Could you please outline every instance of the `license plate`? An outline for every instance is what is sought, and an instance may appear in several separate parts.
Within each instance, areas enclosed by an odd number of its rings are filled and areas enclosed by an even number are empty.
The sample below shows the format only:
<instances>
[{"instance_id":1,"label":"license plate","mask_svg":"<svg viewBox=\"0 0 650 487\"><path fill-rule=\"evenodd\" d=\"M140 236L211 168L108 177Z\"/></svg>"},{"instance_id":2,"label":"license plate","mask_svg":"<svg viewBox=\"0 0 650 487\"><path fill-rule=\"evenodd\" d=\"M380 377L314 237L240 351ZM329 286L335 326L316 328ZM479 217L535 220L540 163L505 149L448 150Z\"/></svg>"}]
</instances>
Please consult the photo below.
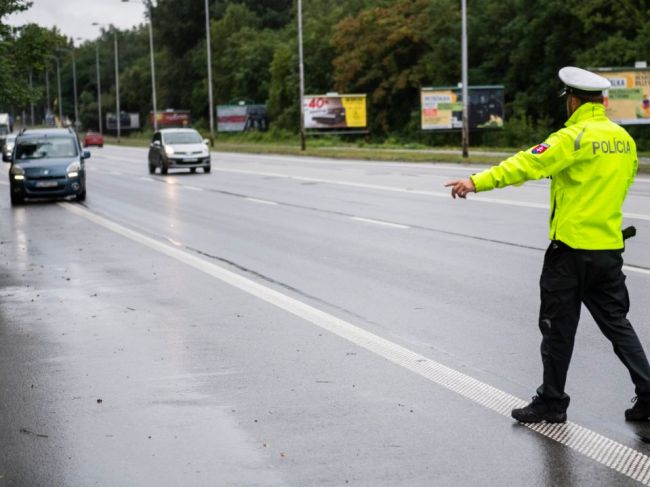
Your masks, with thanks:
<instances>
[{"instance_id":1,"label":"license plate","mask_svg":"<svg viewBox=\"0 0 650 487\"><path fill-rule=\"evenodd\" d=\"M188 159L184 159L184 162L190 163L192 162L196 162L199 160L195 158L190 158Z\"/></svg>"},{"instance_id":2,"label":"license plate","mask_svg":"<svg viewBox=\"0 0 650 487\"><path fill-rule=\"evenodd\" d=\"M54 181L39 181L37 182L36 183L36 187L43 188L49 188L56 187L58 186L58 182Z\"/></svg>"}]
</instances>

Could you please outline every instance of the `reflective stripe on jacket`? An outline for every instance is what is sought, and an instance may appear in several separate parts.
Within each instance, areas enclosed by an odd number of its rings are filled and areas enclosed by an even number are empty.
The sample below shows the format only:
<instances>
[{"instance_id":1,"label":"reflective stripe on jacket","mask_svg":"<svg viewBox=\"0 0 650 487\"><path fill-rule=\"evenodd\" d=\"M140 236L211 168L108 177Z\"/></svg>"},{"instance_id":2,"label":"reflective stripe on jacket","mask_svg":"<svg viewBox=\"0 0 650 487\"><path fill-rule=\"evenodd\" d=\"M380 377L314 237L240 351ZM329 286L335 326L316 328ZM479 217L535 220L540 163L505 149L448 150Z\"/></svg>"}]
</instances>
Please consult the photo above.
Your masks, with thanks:
<instances>
[{"instance_id":1,"label":"reflective stripe on jacket","mask_svg":"<svg viewBox=\"0 0 650 487\"><path fill-rule=\"evenodd\" d=\"M635 141L624 129L607 118L603 104L585 103L574 112L562 129L550 135L544 143L510 157L498 165L471 176L477 192L486 191L551 176L550 240L559 240L576 249L598 250L623 248L622 228L622 205L638 169L638 164Z\"/></svg>"}]
</instances>

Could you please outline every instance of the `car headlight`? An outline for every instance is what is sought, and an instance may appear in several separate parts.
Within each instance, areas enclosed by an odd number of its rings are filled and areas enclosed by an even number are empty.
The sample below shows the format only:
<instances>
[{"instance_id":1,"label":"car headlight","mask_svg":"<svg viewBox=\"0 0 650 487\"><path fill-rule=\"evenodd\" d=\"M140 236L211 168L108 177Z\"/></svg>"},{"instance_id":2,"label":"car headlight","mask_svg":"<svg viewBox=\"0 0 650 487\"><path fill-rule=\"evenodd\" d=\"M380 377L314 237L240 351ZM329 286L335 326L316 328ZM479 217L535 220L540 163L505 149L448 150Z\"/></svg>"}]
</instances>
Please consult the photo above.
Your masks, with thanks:
<instances>
[{"instance_id":1,"label":"car headlight","mask_svg":"<svg viewBox=\"0 0 650 487\"><path fill-rule=\"evenodd\" d=\"M81 167L80 163L75 161L76 162L70 163L66 169L69 178L78 177Z\"/></svg>"},{"instance_id":2,"label":"car headlight","mask_svg":"<svg viewBox=\"0 0 650 487\"><path fill-rule=\"evenodd\" d=\"M24 175L25 173L23 168L19 166L12 166L10 170L10 174L12 175L15 180L24 180Z\"/></svg>"},{"instance_id":3,"label":"car headlight","mask_svg":"<svg viewBox=\"0 0 650 487\"><path fill-rule=\"evenodd\" d=\"M174 150L173 147L169 146L165 146L165 153L169 156L173 155L174 154Z\"/></svg>"}]
</instances>

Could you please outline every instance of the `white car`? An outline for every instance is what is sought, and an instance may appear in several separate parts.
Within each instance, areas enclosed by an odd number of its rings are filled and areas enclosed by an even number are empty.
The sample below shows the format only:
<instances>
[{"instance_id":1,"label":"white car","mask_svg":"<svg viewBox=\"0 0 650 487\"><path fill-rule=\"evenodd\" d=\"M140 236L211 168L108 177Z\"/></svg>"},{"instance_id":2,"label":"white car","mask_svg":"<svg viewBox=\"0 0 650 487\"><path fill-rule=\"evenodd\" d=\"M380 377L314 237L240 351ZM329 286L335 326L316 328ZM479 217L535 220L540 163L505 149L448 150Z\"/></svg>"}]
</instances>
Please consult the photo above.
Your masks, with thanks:
<instances>
[{"instance_id":1,"label":"white car","mask_svg":"<svg viewBox=\"0 0 650 487\"><path fill-rule=\"evenodd\" d=\"M194 129L171 129L162 129L154 133L149 149L148 160L149 173L154 175L156 168L160 168L160 174L167 174L169 169L188 168L193 174L197 168L202 168L204 173L209 173L211 169L211 163L209 147L209 140L201 138L200 134Z\"/></svg>"}]
</instances>

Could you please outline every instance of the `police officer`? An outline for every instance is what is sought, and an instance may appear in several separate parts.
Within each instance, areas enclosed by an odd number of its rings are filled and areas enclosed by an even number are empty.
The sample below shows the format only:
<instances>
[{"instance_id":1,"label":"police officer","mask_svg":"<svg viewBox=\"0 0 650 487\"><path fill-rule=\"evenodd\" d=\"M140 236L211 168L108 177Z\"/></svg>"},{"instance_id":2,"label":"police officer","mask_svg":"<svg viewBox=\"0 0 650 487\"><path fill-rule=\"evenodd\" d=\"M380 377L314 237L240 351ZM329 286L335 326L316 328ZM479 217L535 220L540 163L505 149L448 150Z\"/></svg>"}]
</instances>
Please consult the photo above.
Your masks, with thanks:
<instances>
[{"instance_id":1,"label":"police officer","mask_svg":"<svg viewBox=\"0 0 650 487\"><path fill-rule=\"evenodd\" d=\"M610 81L594 73L575 67L563 67L558 74L565 87L564 93L568 118L564 128L552 134L543 142L467 179L454 180L447 183L453 197L466 198L468 193L486 191L551 176L550 244L546 252L540 281L541 301L539 325L542 334L541 353L543 365L543 381L531 403L525 407L512 410L512 418L524 423L547 422L565 422L570 398L565 392L565 385L582 303L587 307L603 334L612 342L615 353L629 371L637 396L633 407L625 411L625 418L630 421L650 420L650 367L641 343L626 316L629 309L629 299L623 272L622 204L638 168L635 142L626 131L606 117L602 92L610 87Z\"/></svg>"}]
</instances>

